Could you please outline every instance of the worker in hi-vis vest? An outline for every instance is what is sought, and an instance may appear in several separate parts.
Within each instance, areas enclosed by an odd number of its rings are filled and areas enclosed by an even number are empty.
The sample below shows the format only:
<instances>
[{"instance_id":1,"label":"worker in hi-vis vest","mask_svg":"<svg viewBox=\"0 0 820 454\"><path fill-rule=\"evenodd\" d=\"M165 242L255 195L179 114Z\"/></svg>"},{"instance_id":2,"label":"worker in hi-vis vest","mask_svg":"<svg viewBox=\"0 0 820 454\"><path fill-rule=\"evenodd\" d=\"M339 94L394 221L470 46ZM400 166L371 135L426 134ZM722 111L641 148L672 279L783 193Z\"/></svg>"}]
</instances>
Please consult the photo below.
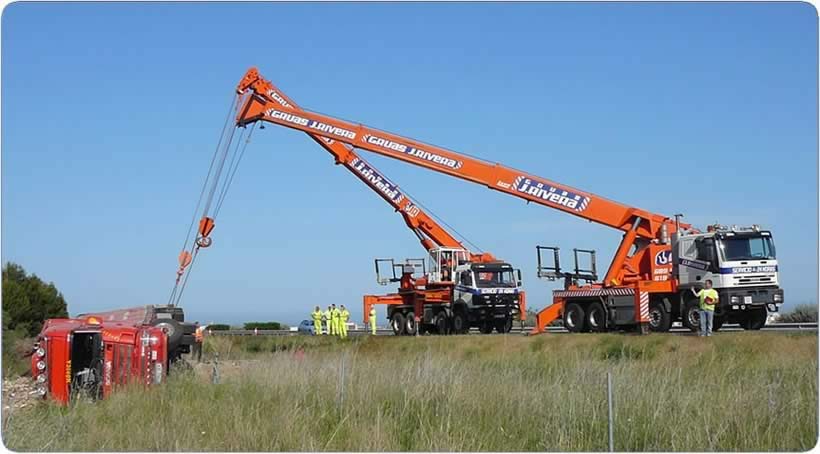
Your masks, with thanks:
<instances>
[{"instance_id":1,"label":"worker in hi-vis vest","mask_svg":"<svg viewBox=\"0 0 820 454\"><path fill-rule=\"evenodd\" d=\"M324 319L326 329L324 333L328 335L332 334L331 329L331 308L332 307L328 306L326 311L323 312L323 321Z\"/></svg>"},{"instance_id":2,"label":"worker in hi-vis vest","mask_svg":"<svg viewBox=\"0 0 820 454\"><path fill-rule=\"evenodd\" d=\"M376 310L374 306L372 306L369 313L369 321L372 335L376 335Z\"/></svg>"},{"instance_id":3,"label":"worker in hi-vis vest","mask_svg":"<svg viewBox=\"0 0 820 454\"><path fill-rule=\"evenodd\" d=\"M314 335L321 335L322 331L322 312L319 306L315 306L315 310L311 314L313 320L314 330Z\"/></svg>"},{"instance_id":4,"label":"worker in hi-vis vest","mask_svg":"<svg viewBox=\"0 0 820 454\"><path fill-rule=\"evenodd\" d=\"M347 338L347 322L350 317L350 312L346 309L344 305L341 305L340 318L340 329L342 338Z\"/></svg>"},{"instance_id":5,"label":"worker in hi-vis vest","mask_svg":"<svg viewBox=\"0 0 820 454\"><path fill-rule=\"evenodd\" d=\"M195 331L194 333L195 341L193 345L193 356L196 358L197 362L201 362L204 338L204 332L205 328L204 326L200 326L198 320L195 324Z\"/></svg>"},{"instance_id":6,"label":"worker in hi-vis vest","mask_svg":"<svg viewBox=\"0 0 820 454\"><path fill-rule=\"evenodd\" d=\"M337 336L341 334L339 326L340 312L338 308L332 303L331 310L331 320L332 334Z\"/></svg>"},{"instance_id":7,"label":"worker in hi-vis vest","mask_svg":"<svg viewBox=\"0 0 820 454\"><path fill-rule=\"evenodd\" d=\"M699 298L699 305L700 331L699 336L711 336L713 327L715 306L718 302L719 298L717 291L712 288L712 281L708 279L705 282L705 287L697 292L693 291Z\"/></svg>"}]
</instances>

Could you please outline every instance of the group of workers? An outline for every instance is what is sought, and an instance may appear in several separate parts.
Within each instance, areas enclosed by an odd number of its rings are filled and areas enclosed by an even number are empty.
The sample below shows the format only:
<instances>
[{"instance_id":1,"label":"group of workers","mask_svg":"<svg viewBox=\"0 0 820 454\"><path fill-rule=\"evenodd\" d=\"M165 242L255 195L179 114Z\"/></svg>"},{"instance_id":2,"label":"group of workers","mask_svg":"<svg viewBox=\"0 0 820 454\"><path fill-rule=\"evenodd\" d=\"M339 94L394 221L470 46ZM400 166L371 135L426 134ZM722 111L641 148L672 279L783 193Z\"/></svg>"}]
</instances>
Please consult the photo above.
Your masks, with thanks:
<instances>
[{"instance_id":1,"label":"group of workers","mask_svg":"<svg viewBox=\"0 0 820 454\"><path fill-rule=\"evenodd\" d=\"M314 334L319 335L323 334L328 335L334 335L343 338L347 338L348 334L347 323L350 317L350 313L344 305L340 305L338 309L335 304L331 304L326 311L322 311L319 306L315 306L315 308L311 315L314 325ZM372 307L369 314L369 320L372 334L376 335L376 308Z\"/></svg>"}]
</instances>

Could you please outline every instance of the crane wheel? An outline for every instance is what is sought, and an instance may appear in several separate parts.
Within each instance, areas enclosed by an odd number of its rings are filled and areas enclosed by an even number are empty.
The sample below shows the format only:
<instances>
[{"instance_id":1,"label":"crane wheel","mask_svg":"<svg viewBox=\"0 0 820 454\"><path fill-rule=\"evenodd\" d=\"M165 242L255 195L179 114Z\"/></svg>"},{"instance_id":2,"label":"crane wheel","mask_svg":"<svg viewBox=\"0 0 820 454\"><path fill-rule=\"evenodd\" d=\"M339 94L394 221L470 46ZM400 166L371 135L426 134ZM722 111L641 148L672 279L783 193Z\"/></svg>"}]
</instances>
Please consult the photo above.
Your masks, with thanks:
<instances>
[{"instance_id":1,"label":"crane wheel","mask_svg":"<svg viewBox=\"0 0 820 454\"><path fill-rule=\"evenodd\" d=\"M454 334L467 334L469 331L469 323L467 315L464 310L456 310L454 313L452 322Z\"/></svg>"},{"instance_id":2,"label":"crane wheel","mask_svg":"<svg viewBox=\"0 0 820 454\"><path fill-rule=\"evenodd\" d=\"M501 320L495 320L495 328L497 332L501 334L505 334L510 332L512 328L512 317L508 316Z\"/></svg>"},{"instance_id":3,"label":"crane wheel","mask_svg":"<svg viewBox=\"0 0 820 454\"><path fill-rule=\"evenodd\" d=\"M493 329L493 325L491 322L487 321L482 321L479 326L479 329L480 333L485 334L489 334L491 333Z\"/></svg>"},{"instance_id":4,"label":"crane wheel","mask_svg":"<svg viewBox=\"0 0 820 454\"><path fill-rule=\"evenodd\" d=\"M569 332L576 333L585 331L586 320L584 308L577 303L571 303L566 306L564 313L564 326Z\"/></svg>"},{"instance_id":5,"label":"crane wheel","mask_svg":"<svg viewBox=\"0 0 820 454\"><path fill-rule=\"evenodd\" d=\"M606 312L603 306L600 302L593 302L588 307L586 313L586 326L593 332L601 332L606 331L607 325L607 321Z\"/></svg>"},{"instance_id":6,"label":"crane wheel","mask_svg":"<svg viewBox=\"0 0 820 454\"><path fill-rule=\"evenodd\" d=\"M745 330L760 330L765 325L767 316L767 312L765 308L749 312L740 322L741 327Z\"/></svg>"},{"instance_id":7,"label":"crane wheel","mask_svg":"<svg viewBox=\"0 0 820 454\"><path fill-rule=\"evenodd\" d=\"M435 317L434 323L436 327L437 331L439 335L445 335L449 334L449 325L446 313L442 311Z\"/></svg>"},{"instance_id":8,"label":"crane wheel","mask_svg":"<svg viewBox=\"0 0 820 454\"><path fill-rule=\"evenodd\" d=\"M668 332L672 324L671 314L667 312L662 302L656 301L651 306L649 312L649 327L652 332Z\"/></svg>"},{"instance_id":9,"label":"crane wheel","mask_svg":"<svg viewBox=\"0 0 820 454\"><path fill-rule=\"evenodd\" d=\"M405 333L412 336L416 335L417 331L417 325L414 312L407 312L405 319Z\"/></svg>"},{"instance_id":10,"label":"crane wheel","mask_svg":"<svg viewBox=\"0 0 820 454\"><path fill-rule=\"evenodd\" d=\"M699 332L700 328L700 322L698 302L696 299L691 299L686 302L682 316L682 322L685 327L689 329L693 332Z\"/></svg>"},{"instance_id":11,"label":"crane wheel","mask_svg":"<svg viewBox=\"0 0 820 454\"><path fill-rule=\"evenodd\" d=\"M391 326L395 335L403 335L405 332L405 320L403 315L401 312L395 311L391 317Z\"/></svg>"}]
</instances>

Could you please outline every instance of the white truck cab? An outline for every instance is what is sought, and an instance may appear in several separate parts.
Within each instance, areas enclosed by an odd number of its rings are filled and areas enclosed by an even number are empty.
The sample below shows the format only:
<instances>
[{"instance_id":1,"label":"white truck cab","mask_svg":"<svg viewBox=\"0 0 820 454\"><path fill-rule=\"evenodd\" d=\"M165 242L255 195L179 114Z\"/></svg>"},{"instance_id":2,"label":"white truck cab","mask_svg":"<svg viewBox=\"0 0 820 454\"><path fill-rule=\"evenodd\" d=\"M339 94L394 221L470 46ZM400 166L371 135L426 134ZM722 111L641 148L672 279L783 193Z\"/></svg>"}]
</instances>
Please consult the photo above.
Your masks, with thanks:
<instances>
[{"instance_id":1,"label":"white truck cab","mask_svg":"<svg viewBox=\"0 0 820 454\"><path fill-rule=\"evenodd\" d=\"M707 233L680 233L672 236L674 270L682 295L693 294L689 289L701 289L706 280L711 280L713 288L718 291L719 299L716 316L722 317L724 322L735 322L751 329L759 329L765 322L768 312L777 312L783 302L783 290L779 287L778 266L773 239L770 231L762 230L756 225L745 227L715 225L707 227Z\"/></svg>"}]
</instances>

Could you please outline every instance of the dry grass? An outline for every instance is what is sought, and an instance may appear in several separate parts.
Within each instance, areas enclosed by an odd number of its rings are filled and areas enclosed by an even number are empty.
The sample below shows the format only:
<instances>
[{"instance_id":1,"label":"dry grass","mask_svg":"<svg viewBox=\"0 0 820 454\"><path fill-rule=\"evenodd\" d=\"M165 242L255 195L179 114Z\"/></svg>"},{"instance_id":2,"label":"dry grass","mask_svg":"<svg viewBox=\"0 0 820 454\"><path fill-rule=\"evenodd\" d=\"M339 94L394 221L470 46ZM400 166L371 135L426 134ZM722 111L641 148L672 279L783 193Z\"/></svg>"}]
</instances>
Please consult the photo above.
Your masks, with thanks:
<instances>
[{"instance_id":1,"label":"dry grass","mask_svg":"<svg viewBox=\"0 0 820 454\"><path fill-rule=\"evenodd\" d=\"M613 372L615 389L615 450L638 451L758 451L807 450L817 443L818 373L817 336L768 333L724 333L709 339L657 335L642 337L618 335L475 336L353 339L346 342L320 338L259 338L240 340L210 338L206 351L220 353L221 384L211 385L207 373L172 376L167 385L148 390L131 389L100 403L79 403L67 409L45 404L33 410L19 412L3 422L3 440L13 450L104 451L136 450L229 451L605 451L607 446L606 372Z\"/></svg>"}]
</instances>

